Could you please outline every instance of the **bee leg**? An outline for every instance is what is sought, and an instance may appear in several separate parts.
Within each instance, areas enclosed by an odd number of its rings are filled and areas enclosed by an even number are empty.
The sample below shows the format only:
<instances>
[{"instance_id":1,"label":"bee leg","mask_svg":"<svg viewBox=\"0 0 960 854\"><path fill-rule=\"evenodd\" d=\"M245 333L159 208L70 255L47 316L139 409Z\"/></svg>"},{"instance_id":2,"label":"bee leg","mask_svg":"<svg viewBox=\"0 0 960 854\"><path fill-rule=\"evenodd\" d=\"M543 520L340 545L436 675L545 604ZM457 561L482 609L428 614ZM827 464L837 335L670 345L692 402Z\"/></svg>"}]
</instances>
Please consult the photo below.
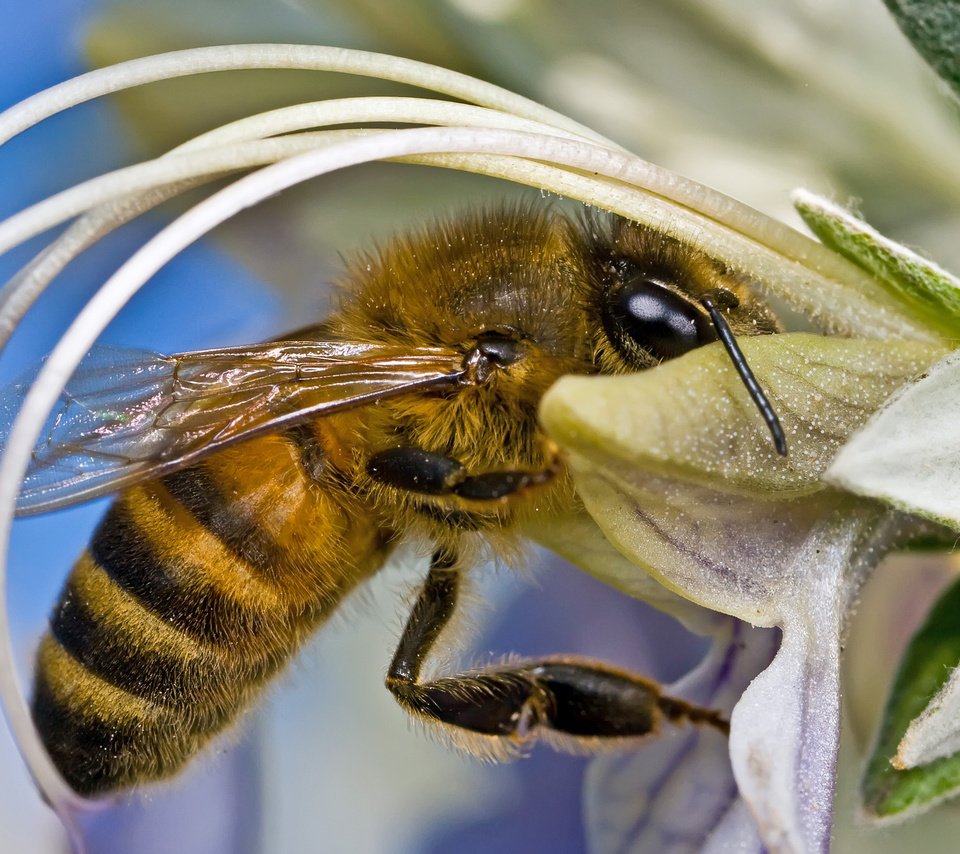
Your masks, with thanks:
<instances>
[{"instance_id":1,"label":"bee leg","mask_svg":"<svg viewBox=\"0 0 960 854\"><path fill-rule=\"evenodd\" d=\"M566 741L580 748L601 748L604 739L636 738L656 732L663 721L685 721L710 725L726 733L730 725L719 712L664 695L656 682L600 662L574 657L559 657L522 661L423 682L419 681L422 665L457 605L459 581L455 561L441 551L434 555L430 573L410 616L385 683L403 707L420 717L507 742L507 749L533 741L538 734L552 734L560 747Z\"/></svg>"},{"instance_id":2,"label":"bee leg","mask_svg":"<svg viewBox=\"0 0 960 854\"><path fill-rule=\"evenodd\" d=\"M386 449L373 455L367 463L367 473L377 481L407 491L430 495L456 495L465 499L481 501L495 501L531 487L544 485L553 479L559 470L559 460L552 461L545 469L537 471L504 470L469 476L466 468L457 459L411 447Z\"/></svg>"}]
</instances>

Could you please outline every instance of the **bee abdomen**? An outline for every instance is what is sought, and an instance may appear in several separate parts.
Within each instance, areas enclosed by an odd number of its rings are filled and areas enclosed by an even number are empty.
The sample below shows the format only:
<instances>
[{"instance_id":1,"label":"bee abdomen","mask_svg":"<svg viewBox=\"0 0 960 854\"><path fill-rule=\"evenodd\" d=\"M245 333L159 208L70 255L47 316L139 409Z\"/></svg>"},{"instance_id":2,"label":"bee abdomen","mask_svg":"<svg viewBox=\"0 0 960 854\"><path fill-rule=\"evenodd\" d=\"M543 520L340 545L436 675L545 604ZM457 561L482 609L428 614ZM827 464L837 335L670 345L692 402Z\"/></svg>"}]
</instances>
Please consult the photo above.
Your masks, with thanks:
<instances>
[{"instance_id":1,"label":"bee abdomen","mask_svg":"<svg viewBox=\"0 0 960 854\"><path fill-rule=\"evenodd\" d=\"M208 555L206 561L196 561L197 571L186 569L187 561L177 559L178 555L159 556L138 519L136 505L129 507L118 501L95 534L87 557L107 574L111 582L127 593L142 607L172 627L202 643L233 645L245 635L260 641L267 630L264 610L278 603L261 600L271 598L269 586L261 590L262 598L244 604L224 586L216 583L218 574L210 564L217 556ZM185 549L194 544L188 532L183 532ZM69 584L62 604L66 604L70 590Z\"/></svg>"},{"instance_id":2,"label":"bee abdomen","mask_svg":"<svg viewBox=\"0 0 960 854\"><path fill-rule=\"evenodd\" d=\"M288 548L242 517L218 494L183 496L164 482L130 489L110 510L94 536L89 550L75 565L39 651L32 715L50 754L67 781L81 794L95 795L174 774L217 733L229 726L348 590L383 561L385 544L373 524L347 526L327 508L315 513L315 533L323 547ZM246 553L237 546L252 543Z\"/></svg>"}]
</instances>

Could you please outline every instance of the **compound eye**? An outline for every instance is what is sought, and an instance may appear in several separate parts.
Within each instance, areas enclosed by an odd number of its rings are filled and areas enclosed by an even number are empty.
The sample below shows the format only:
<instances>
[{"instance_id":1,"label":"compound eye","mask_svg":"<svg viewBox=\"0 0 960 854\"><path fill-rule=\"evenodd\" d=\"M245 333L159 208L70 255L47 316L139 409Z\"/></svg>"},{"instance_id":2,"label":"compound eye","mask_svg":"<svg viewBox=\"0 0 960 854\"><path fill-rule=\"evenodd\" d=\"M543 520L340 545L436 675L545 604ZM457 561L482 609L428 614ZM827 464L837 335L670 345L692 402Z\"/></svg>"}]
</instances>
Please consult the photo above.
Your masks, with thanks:
<instances>
[{"instance_id":1,"label":"compound eye","mask_svg":"<svg viewBox=\"0 0 960 854\"><path fill-rule=\"evenodd\" d=\"M603 311L604 325L609 336L622 355L632 361L637 350L642 350L660 360L672 359L718 338L708 315L696 304L679 295L654 279L642 277L634 277L608 291Z\"/></svg>"}]
</instances>

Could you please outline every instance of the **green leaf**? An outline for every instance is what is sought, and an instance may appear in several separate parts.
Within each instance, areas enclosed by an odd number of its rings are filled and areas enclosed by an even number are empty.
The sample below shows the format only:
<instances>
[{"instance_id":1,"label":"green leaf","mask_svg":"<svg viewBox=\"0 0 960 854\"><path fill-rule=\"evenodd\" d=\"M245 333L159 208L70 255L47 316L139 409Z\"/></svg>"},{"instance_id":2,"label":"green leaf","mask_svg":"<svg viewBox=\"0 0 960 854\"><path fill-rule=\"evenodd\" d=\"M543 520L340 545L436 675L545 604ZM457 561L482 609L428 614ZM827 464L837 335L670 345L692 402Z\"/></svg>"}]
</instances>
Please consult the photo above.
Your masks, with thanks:
<instances>
[{"instance_id":1,"label":"green leaf","mask_svg":"<svg viewBox=\"0 0 960 854\"><path fill-rule=\"evenodd\" d=\"M960 581L948 589L930 613L924 625L911 642L900 665L887 706L876 746L867 768L862 785L864 804L869 813L879 818L898 816L922 811L960 790L960 754L944 757L923 766L900 770L891 764L911 723L921 715L946 682L960 661Z\"/></svg>"},{"instance_id":2,"label":"green leaf","mask_svg":"<svg viewBox=\"0 0 960 854\"><path fill-rule=\"evenodd\" d=\"M953 90L955 94L960 94L960 2L956 0L884 0L900 28L923 58Z\"/></svg>"},{"instance_id":3,"label":"green leaf","mask_svg":"<svg viewBox=\"0 0 960 854\"><path fill-rule=\"evenodd\" d=\"M909 249L887 238L840 206L805 190L798 190L793 193L794 206L814 234L826 245L871 274L895 296L901 300L926 323L948 337L956 337L960 330L960 279Z\"/></svg>"}]
</instances>

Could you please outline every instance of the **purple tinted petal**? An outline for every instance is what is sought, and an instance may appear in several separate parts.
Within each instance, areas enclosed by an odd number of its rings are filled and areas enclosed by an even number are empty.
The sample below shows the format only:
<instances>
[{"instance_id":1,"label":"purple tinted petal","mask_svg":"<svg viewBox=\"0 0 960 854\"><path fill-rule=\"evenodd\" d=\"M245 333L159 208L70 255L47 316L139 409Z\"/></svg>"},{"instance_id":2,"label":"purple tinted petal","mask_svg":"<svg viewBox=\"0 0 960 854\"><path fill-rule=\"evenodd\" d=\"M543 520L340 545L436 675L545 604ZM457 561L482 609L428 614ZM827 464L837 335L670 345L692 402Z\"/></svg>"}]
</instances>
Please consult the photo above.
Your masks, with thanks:
<instances>
[{"instance_id":1,"label":"purple tinted petal","mask_svg":"<svg viewBox=\"0 0 960 854\"><path fill-rule=\"evenodd\" d=\"M630 754L601 757L592 764L588 777L586 796L588 832L592 850L599 852L697 852L710 840L716 851L736 841L742 851L758 851L756 826L744 817L730 763L728 741L720 732L704 727L685 726L669 729ZM778 643L777 632L754 628L728 617L725 628L699 666L665 690L669 693L729 713L750 681L770 662Z\"/></svg>"},{"instance_id":2,"label":"purple tinted petal","mask_svg":"<svg viewBox=\"0 0 960 854\"><path fill-rule=\"evenodd\" d=\"M805 852L828 851L830 842L840 723L840 666L841 638L850 605L867 571L885 550L902 523L880 508L861 508L858 513L826 515L810 532L784 575L794 579L791 590L781 599L783 642L772 664L748 686L732 715L730 747L734 771L742 796L749 802L766 845L778 850Z\"/></svg>"}]
</instances>

